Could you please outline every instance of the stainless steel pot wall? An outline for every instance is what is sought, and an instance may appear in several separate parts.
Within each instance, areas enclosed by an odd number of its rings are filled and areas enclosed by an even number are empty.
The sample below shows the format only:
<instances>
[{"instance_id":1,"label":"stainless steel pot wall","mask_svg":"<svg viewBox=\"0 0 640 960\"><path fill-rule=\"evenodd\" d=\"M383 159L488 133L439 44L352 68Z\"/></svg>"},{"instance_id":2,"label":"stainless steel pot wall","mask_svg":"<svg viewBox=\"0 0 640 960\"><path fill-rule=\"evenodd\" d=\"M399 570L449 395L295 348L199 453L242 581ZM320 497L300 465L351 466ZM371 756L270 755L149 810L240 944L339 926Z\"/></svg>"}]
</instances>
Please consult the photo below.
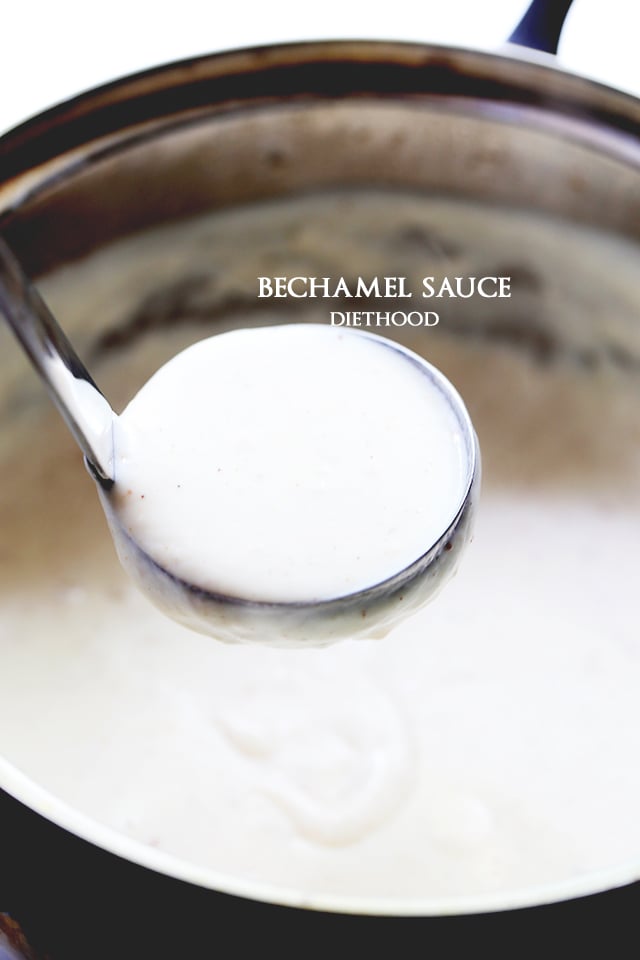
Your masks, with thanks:
<instances>
[{"instance_id":1,"label":"stainless steel pot wall","mask_svg":"<svg viewBox=\"0 0 640 960\"><path fill-rule=\"evenodd\" d=\"M278 197L293 197L328 189L397 188L412 194L444 196L551 214L578 225L591 225L640 240L640 106L636 100L526 59L412 45L345 42L288 46L213 56L152 71L89 93L28 122L0 140L0 229L35 278L136 231L179 221L188 216ZM168 956L179 949L185 954L231 930L242 943L248 926L329 940L355 924L365 943L395 938L446 932L453 947L469 935L544 934L559 921L591 930L602 911L614 909L619 924L638 901L637 885L560 905L464 919L424 918L398 921L345 917L253 902L183 881L126 861L127 849L62 812L24 778L6 775L0 819L4 865L0 883L0 908L27 919L55 959L76 956ZM631 321L613 344L601 329L560 332L540 321L524 333L519 317L506 314L494 321L489 334L513 344L523 337L541 354L553 353L560 339L590 364L602 357L633 366L640 355L639 333ZM132 330L95 329L86 334L85 353L124 344ZM14 377L21 363L5 331L0 332L0 376L10 367ZM167 297L137 321L139 326L171 323ZM137 930L124 953L120 952L119 915L135 921ZM239 304L227 301L208 305L211 321L232 315ZM487 333L487 318L478 317L477 328L460 329L460 333ZM610 885L628 883L640 873L624 871ZM565 893L550 890L540 900L561 899ZM595 878L580 893L603 888ZM104 927L106 901L110 903L108 929ZM97 925L104 931L99 945L95 940Z\"/></svg>"},{"instance_id":2,"label":"stainless steel pot wall","mask_svg":"<svg viewBox=\"0 0 640 960\"><path fill-rule=\"evenodd\" d=\"M204 210L335 185L396 185L535 208L637 236L640 213L636 178L638 101L572 76L528 62L477 53L405 45L336 43L258 50L211 57L144 74L85 95L26 124L4 138L0 150L2 230L35 275L130 231Z\"/></svg>"}]
</instances>

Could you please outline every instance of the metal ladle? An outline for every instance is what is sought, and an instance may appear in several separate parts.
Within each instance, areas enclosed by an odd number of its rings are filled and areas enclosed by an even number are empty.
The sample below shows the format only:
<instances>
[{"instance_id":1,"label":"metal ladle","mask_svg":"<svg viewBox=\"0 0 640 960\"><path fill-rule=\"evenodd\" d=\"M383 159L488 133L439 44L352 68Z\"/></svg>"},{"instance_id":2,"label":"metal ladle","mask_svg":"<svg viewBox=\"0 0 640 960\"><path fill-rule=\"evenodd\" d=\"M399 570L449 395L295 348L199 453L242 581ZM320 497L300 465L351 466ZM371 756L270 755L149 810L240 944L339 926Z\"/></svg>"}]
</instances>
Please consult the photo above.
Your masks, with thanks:
<instances>
[{"instance_id":1,"label":"metal ladle","mask_svg":"<svg viewBox=\"0 0 640 960\"><path fill-rule=\"evenodd\" d=\"M113 485L113 425L116 415L96 384L37 290L30 282L4 240L0 236L0 310L40 376L83 453L88 468L99 484L107 490Z\"/></svg>"},{"instance_id":2,"label":"metal ladle","mask_svg":"<svg viewBox=\"0 0 640 960\"><path fill-rule=\"evenodd\" d=\"M470 527L479 484L480 466L478 445L470 419L456 391L441 373L411 353L410 357L447 398L457 418L465 446L466 474L464 480L464 495L456 516L417 560L393 576L364 589L332 599L309 602L262 602L218 594L182 579L158 563L135 541L123 526L114 505L113 491L116 484L113 430L117 417L46 305L3 240L0 237L0 311L36 369L84 455L86 465L97 483L98 491L122 565L153 602L175 620L225 641L251 641L281 645L324 644L347 637L384 635L400 619L424 605L449 578L456 566L459 554L470 538ZM387 348L409 354L391 341L383 341Z\"/></svg>"}]
</instances>

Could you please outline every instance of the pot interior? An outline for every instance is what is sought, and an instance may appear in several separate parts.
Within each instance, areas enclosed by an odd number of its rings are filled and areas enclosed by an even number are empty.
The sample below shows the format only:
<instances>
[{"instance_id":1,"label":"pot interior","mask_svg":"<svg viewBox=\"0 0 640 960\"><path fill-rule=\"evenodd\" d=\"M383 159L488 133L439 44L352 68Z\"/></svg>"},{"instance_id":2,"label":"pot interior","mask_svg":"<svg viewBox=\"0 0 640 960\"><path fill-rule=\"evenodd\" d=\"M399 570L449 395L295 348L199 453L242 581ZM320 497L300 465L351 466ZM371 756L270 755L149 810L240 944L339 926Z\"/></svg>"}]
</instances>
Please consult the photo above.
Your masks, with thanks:
<instances>
[{"instance_id":1,"label":"pot interior","mask_svg":"<svg viewBox=\"0 0 640 960\"><path fill-rule=\"evenodd\" d=\"M301 652L228 647L188 632L149 608L120 571L94 491L76 449L5 330L0 332L0 454L3 464L0 619L3 671L0 713L7 788L71 828L146 865L202 884L262 898L338 910L404 914L482 911L576 895L635 880L640 862L638 750L640 662L633 608L640 526L639 305L637 270L640 190L628 129L633 103L603 91L529 64L448 52L447 88L367 91L356 82L339 96L282 95L261 103L254 92L204 111L191 107L100 135L14 175L4 183L2 226L108 398L120 410L159 365L191 342L239 325L330 321L331 311L438 311L438 325L370 327L422 353L451 379L468 404L483 455L483 486L476 537L454 582L433 604L385 639ZM259 276L405 277L412 300L259 299ZM425 278L509 276L510 298L421 298ZM461 92L459 78L474 72L495 95L473 98ZM418 48L374 48L392 64ZM437 55L411 60L412 77ZM590 91L597 102L590 115L583 105Z\"/></svg>"}]
</instances>

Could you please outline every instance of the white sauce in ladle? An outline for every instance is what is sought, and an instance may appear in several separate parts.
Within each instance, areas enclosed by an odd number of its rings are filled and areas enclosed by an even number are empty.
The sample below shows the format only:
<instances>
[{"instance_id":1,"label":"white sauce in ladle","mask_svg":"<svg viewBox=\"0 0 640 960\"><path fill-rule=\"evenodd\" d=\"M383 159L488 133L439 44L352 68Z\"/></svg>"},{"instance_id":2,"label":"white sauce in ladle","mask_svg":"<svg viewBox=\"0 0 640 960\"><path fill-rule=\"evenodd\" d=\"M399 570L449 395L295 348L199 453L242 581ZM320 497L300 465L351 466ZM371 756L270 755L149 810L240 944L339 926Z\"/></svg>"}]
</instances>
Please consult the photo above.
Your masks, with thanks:
<instances>
[{"instance_id":1,"label":"white sauce in ladle","mask_svg":"<svg viewBox=\"0 0 640 960\"><path fill-rule=\"evenodd\" d=\"M114 487L103 499L124 565L166 612L196 629L229 638L229 613L190 616L181 599L173 601L173 581L166 578L166 589L156 590L156 568L206 594L259 604L321 604L369 590L410 568L443 538L464 506L474 472L474 437L461 400L448 382L422 359L378 336L315 323L239 330L200 341L165 364L137 394L114 424ZM430 567L429 596L439 579ZM130 541L152 562L142 564ZM366 597L359 605L368 613Z\"/></svg>"},{"instance_id":2,"label":"white sauce in ladle","mask_svg":"<svg viewBox=\"0 0 640 960\"><path fill-rule=\"evenodd\" d=\"M437 541L461 507L467 484L465 437L445 394L399 351L377 339L318 325L290 325L232 332L202 341L171 360L137 394L117 423L115 468L118 513L128 532L161 564L185 580L217 593L260 601L290 602L326 600L367 588L398 573Z\"/></svg>"}]
</instances>

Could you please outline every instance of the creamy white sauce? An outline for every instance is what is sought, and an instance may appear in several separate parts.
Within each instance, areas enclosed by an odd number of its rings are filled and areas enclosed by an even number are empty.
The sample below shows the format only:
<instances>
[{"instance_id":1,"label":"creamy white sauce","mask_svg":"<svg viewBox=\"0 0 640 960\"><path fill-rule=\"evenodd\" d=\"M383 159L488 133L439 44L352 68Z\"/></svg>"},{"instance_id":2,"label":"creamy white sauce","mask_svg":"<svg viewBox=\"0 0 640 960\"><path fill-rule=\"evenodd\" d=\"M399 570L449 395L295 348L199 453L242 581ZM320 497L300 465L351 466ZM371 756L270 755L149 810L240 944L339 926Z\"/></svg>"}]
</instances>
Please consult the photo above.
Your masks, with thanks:
<instances>
[{"instance_id":1,"label":"creamy white sauce","mask_svg":"<svg viewBox=\"0 0 640 960\"><path fill-rule=\"evenodd\" d=\"M198 342L162 367L128 405L114 427L115 483L108 503L122 529L163 569L202 590L245 600L284 603L321 601L354 593L391 578L413 564L445 534L461 509L470 481L472 442L460 399L439 374L414 356L379 337L323 325L293 325L239 330Z\"/></svg>"},{"instance_id":2,"label":"creamy white sauce","mask_svg":"<svg viewBox=\"0 0 640 960\"><path fill-rule=\"evenodd\" d=\"M448 334L444 320L438 338L416 334L411 343L449 376L465 397L483 449L483 494L475 538L455 579L437 600L379 642L346 642L318 651L223 646L172 623L144 600L118 565L106 525L72 440L47 403L16 405L0 431L3 482L0 486L0 563L1 749L9 760L76 808L140 842L231 877L255 880L314 898L364 898L377 908L401 911L407 899L452 910L468 897L509 896L546 884L559 891L564 883L640 859L640 655L636 606L640 528L640 388L635 375L604 364L591 369L565 358L541 365L522 348ZM528 263L544 280L542 319L585 347L607 334L623 340L638 318L636 248L554 224L494 213L487 233L487 211L403 197L313 199L299 207L306 228L291 241L295 248L335 249L339 265L350 242L364 256L366 236L348 233L357 213L394 231L411 219L464 247L473 240L478 252L454 271L482 274L526 239ZM263 272L245 238L268 234L286 246L294 204L231 215L117 246L51 282L45 292L58 313L85 327L89 299L116 322L133 293L181 258L201 266L245 252L253 278ZM125 403L160 362L203 331L196 326L166 330L108 358L96 375L106 394ZM121 276L120 303L114 293L113 270ZM10 389L32 390L30 373L20 383Z\"/></svg>"}]
</instances>

